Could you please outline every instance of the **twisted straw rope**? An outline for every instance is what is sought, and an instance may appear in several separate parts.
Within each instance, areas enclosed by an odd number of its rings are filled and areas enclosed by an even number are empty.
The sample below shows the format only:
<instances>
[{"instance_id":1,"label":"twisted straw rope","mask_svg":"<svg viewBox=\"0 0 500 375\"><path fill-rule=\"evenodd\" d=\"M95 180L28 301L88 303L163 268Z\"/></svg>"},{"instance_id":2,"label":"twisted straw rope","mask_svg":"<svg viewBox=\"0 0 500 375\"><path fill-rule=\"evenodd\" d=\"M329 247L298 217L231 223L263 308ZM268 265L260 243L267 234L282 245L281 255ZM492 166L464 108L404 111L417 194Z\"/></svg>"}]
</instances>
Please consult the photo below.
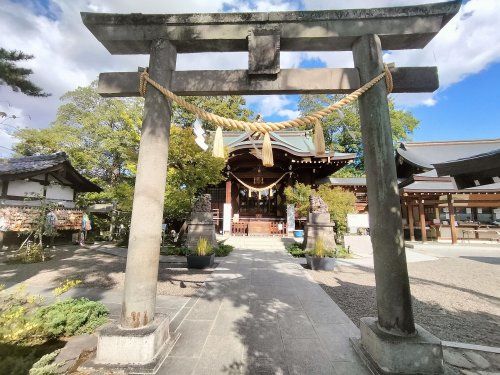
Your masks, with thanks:
<instances>
[{"instance_id":1,"label":"twisted straw rope","mask_svg":"<svg viewBox=\"0 0 500 375\"><path fill-rule=\"evenodd\" d=\"M145 95L148 83L162 93L166 98L171 100L203 120L210 122L227 129L237 129L246 131L259 132L263 134L269 132L294 127L312 125L344 106L357 100L363 94L375 85L385 77L385 81L388 95L392 92L393 86L393 80L389 68L394 64L384 64L384 72L380 74L353 92L337 102L314 112L306 116L290 120L279 122L252 122L236 120L213 114L188 102L150 78L146 69L140 74L139 90L142 96Z\"/></svg>"}]
</instances>

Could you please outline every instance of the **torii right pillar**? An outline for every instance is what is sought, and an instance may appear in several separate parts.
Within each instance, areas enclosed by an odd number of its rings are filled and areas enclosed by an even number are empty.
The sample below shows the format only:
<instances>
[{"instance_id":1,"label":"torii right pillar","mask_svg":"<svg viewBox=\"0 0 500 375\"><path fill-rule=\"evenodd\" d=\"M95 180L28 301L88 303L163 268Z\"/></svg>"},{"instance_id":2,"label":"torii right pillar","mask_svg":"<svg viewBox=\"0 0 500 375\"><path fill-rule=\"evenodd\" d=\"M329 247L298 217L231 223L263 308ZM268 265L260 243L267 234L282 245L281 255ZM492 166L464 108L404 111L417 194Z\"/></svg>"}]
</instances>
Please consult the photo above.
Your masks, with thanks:
<instances>
[{"instance_id":1,"label":"torii right pillar","mask_svg":"<svg viewBox=\"0 0 500 375\"><path fill-rule=\"evenodd\" d=\"M383 80L359 98L359 107L368 193L370 232L373 250L378 318L362 318L360 326L361 334L361 352L377 370L386 373L443 373L442 349L440 340L414 323L403 235L401 212L394 157L392 136L386 86ZM371 34L359 37L353 46L354 62L359 74L362 85L383 71L382 51L379 36Z\"/></svg>"}]
</instances>

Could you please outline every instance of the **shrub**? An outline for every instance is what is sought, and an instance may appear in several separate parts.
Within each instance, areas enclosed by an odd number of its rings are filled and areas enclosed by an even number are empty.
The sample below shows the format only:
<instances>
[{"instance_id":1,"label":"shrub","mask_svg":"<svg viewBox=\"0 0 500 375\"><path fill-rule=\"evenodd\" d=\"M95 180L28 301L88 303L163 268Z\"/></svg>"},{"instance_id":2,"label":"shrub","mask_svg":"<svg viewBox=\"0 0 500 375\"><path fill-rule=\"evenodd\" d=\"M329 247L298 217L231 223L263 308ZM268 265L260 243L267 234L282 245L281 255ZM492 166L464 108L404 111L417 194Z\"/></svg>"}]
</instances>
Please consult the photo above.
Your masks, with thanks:
<instances>
[{"instance_id":1,"label":"shrub","mask_svg":"<svg viewBox=\"0 0 500 375\"><path fill-rule=\"evenodd\" d=\"M339 258L351 258L352 256L352 255L347 247L347 249L342 246L337 246L337 247L334 253L334 257Z\"/></svg>"},{"instance_id":2,"label":"shrub","mask_svg":"<svg viewBox=\"0 0 500 375\"><path fill-rule=\"evenodd\" d=\"M60 351L59 349L43 356L36 362L34 363L32 367L29 371L29 375L55 375L59 374L58 369L63 363L53 363Z\"/></svg>"},{"instance_id":3,"label":"shrub","mask_svg":"<svg viewBox=\"0 0 500 375\"><path fill-rule=\"evenodd\" d=\"M54 289L52 293L56 296L59 296L73 288L82 283L82 280L76 279L72 280L66 280L60 284L60 286Z\"/></svg>"},{"instance_id":4,"label":"shrub","mask_svg":"<svg viewBox=\"0 0 500 375\"><path fill-rule=\"evenodd\" d=\"M92 301L86 298L78 298L76 299L71 298L40 308L34 313L34 321L44 335L54 337L80 335L80 334L91 333L98 327L107 321L108 311L106 307L100 302Z\"/></svg>"},{"instance_id":5,"label":"shrub","mask_svg":"<svg viewBox=\"0 0 500 375\"><path fill-rule=\"evenodd\" d=\"M7 263L19 263L23 264L32 263L42 262L50 259L45 255L43 246L38 243L28 242L25 247L22 247L17 253L17 254L8 260Z\"/></svg>"},{"instance_id":6,"label":"shrub","mask_svg":"<svg viewBox=\"0 0 500 375\"><path fill-rule=\"evenodd\" d=\"M181 247L172 245L168 245L163 247L162 247L160 252L161 252L162 255L172 255L183 256L187 254L188 253L188 249L184 247Z\"/></svg>"},{"instance_id":7,"label":"shrub","mask_svg":"<svg viewBox=\"0 0 500 375\"><path fill-rule=\"evenodd\" d=\"M222 243L219 243L214 252L215 252L215 256L220 257L224 257L228 255L232 252L234 248L233 246Z\"/></svg>"},{"instance_id":8,"label":"shrub","mask_svg":"<svg viewBox=\"0 0 500 375\"><path fill-rule=\"evenodd\" d=\"M293 243L295 244L290 245L287 247L287 251L294 257L305 257L305 256L307 252L304 250L303 245L298 243Z\"/></svg>"},{"instance_id":9,"label":"shrub","mask_svg":"<svg viewBox=\"0 0 500 375\"><path fill-rule=\"evenodd\" d=\"M343 236L347 229L347 214L355 212L355 208L356 198L355 194L351 192L338 187L333 188L333 189L326 185L321 185L318 189L318 193L328 206L331 219L335 224L335 229L338 236Z\"/></svg>"},{"instance_id":10,"label":"shrub","mask_svg":"<svg viewBox=\"0 0 500 375\"><path fill-rule=\"evenodd\" d=\"M313 191L311 187L307 185L301 183L297 183L293 186L286 187L284 191L286 198L286 202L289 204L294 204L298 217L303 217L307 216L310 204L309 198Z\"/></svg>"},{"instance_id":11,"label":"shrub","mask_svg":"<svg viewBox=\"0 0 500 375\"><path fill-rule=\"evenodd\" d=\"M207 239L203 237L200 237L197 244L196 250L196 254L199 256L203 256L208 255L211 253L212 249Z\"/></svg>"}]
</instances>

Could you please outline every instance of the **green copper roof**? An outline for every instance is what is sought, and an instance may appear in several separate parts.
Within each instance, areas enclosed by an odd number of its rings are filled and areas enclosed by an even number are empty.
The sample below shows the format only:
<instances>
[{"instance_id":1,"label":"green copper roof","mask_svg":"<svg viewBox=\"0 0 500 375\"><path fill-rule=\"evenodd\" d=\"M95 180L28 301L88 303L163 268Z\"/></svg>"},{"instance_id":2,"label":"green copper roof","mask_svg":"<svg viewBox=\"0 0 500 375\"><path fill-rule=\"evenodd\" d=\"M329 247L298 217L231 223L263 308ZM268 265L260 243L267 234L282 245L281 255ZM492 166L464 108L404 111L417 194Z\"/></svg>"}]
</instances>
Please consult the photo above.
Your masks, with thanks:
<instances>
[{"instance_id":1,"label":"green copper roof","mask_svg":"<svg viewBox=\"0 0 500 375\"><path fill-rule=\"evenodd\" d=\"M271 141L273 148L282 149L294 155L303 157L316 156L315 148L311 131L289 130L283 130L270 133ZM263 140L262 136L258 137L253 136L251 141L249 133L241 131L228 131L223 133L224 145L234 150L254 147L261 148ZM340 152L331 153L327 151L324 156L329 156L336 159L354 159L356 155L353 153L338 153Z\"/></svg>"}]
</instances>

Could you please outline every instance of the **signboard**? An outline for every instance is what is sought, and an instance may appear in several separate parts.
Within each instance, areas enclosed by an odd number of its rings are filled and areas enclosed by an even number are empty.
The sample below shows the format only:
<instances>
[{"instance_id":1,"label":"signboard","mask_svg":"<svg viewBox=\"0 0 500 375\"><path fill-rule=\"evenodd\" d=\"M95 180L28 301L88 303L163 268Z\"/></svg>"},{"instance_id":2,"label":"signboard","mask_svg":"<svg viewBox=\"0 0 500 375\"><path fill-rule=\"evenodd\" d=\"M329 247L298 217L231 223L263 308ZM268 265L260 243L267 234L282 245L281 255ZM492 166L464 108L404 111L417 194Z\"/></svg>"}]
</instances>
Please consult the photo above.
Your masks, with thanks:
<instances>
[{"instance_id":1,"label":"signboard","mask_svg":"<svg viewBox=\"0 0 500 375\"><path fill-rule=\"evenodd\" d=\"M295 206L292 204L287 204L287 234L293 233L293 232L295 229Z\"/></svg>"},{"instance_id":2,"label":"signboard","mask_svg":"<svg viewBox=\"0 0 500 375\"><path fill-rule=\"evenodd\" d=\"M231 222L232 208L230 203L224 203L223 210L223 233L230 232L231 232Z\"/></svg>"}]
</instances>

